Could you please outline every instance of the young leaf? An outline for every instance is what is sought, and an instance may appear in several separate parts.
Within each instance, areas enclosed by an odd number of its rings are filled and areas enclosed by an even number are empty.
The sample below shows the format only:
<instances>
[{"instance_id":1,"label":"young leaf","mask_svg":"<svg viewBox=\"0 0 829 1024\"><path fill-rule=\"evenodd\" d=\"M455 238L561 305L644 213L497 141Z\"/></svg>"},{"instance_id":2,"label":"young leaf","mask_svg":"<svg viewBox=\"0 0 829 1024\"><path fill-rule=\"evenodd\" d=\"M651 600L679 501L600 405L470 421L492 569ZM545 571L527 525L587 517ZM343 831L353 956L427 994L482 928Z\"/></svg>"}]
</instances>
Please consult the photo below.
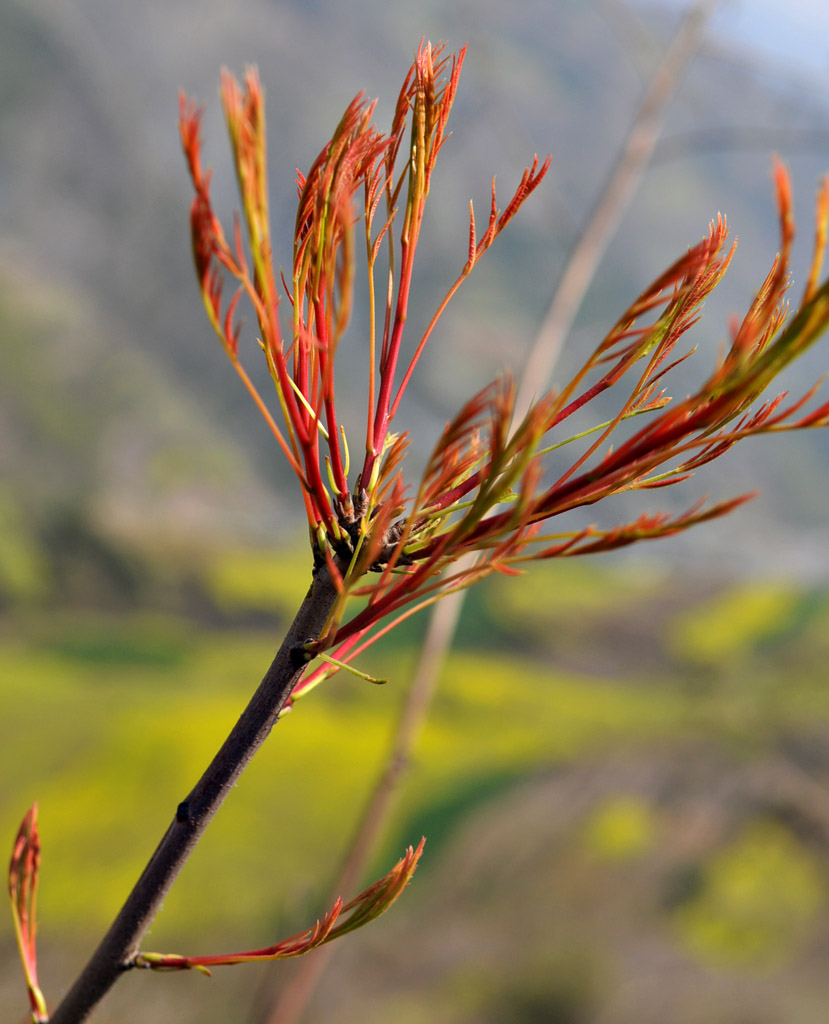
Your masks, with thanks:
<instances>
[{"instance_id":1,"label":"young leaf","mask_svg":"<svg viewBox=\"0 0 829 1024\"><path fill-rule=\"evenodd\" d=\"M37 824L37 804L35 803L24 816L15 839L9 868L8 883L12 915L18 947L26 981L33 1024L44 1024L48 1020L47 1007L37 979L36 930L36 908L40 851L40 842Z\"/></svg>"},{"instance_id":2,"label":"young leaf","mask_svg":"<svg viewBox=\"0 0 829 1024\"><path fill-rule=\"evenodd\" d=\"M322 945L359 928L380 916L395 902L411 879L418 865L425 842L424 837L416 848L409 847L403 857L385 876L374 883L345 905L339 898L326 915L313 926L285 940L261 949L240 953L186 957L177 954L139 953L134 962L135 966L157 970L182 970L195 969L209 975L212 967L292 958L304 955Z\"/></svg>"}]
</instances>

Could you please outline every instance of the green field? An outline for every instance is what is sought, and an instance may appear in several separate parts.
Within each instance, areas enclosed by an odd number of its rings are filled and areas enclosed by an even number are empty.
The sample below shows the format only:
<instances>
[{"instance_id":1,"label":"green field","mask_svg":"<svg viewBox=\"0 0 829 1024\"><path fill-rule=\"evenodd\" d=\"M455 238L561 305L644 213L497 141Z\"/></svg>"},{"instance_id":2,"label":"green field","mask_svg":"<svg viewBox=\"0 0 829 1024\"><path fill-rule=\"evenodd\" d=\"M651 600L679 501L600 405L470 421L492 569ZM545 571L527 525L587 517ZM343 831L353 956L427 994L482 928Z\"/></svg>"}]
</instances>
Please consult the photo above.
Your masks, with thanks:
<instances>
[{"instance_id":1,"label":"green field","mask_svg":"<svg viewBox=\"0 0 829 1024\"><path fill-rule=\"evenodd\" d=\"M826 822L809 800L752 787L752 772L781 761L815 785L829 765L819 739L829 733L829 682L825 677L829 596L776 585L711 585L647 573L585 572L568 567L536 570L523 581L494 581L474 593L375 870L380 871L423 834L428 838L423 868L388 919L352 940L354 955L388 936L420 936L418 959L426 958L439 925L473 929L481 954L447 965L413 992L399 957L380 973L376 1014L411 1015L420 997L436 999L446 1022L488 1019L467 989L487 992L487 1006L497 1006L518 977L523 991L535 991L539 966L569 956L564 922L570 919L584 952L575 1000L588 1007L624 975L624 935L652 931L688 972L716 970L732 978L809 968L821 930L828 929ZM205 569L203 587L217 611L213 623L198 615L26 609L3 619L0 697L2 788L0 829L10 842L25 807L38 800L43 846L40 943L63 984L111 918L181 800L231 726L270 660L286 615L305 589L298 567L275 574L276 555L230 553ZM391 679L380 688L343 674L329 681L282 720L220 814L174 888L148 940L149 948L201 953L263 945L310 924L386 749L416 654L420 626L413 626L366 657L361 667ZM143 977L140 983L188 994L187 1020L221 1020L222 993L246 992L243 967L212 981ZM486 971L493 953L516 934L537 935L526 950L515 950L501 990ZM691 812L689 791L712 821L692 843L682 823ZM114 1020L133 1021L135 995L113 996ZM341 1006L342 1020L361 1019L353 992ZM18 980L13 965L3 975L4 999ZM613 927L600 924L602 906L610 908ZM545 928L536 918L540 902L548 908ZM543 814L534 804L549 790Z\"/></svg>"}]
</instances>

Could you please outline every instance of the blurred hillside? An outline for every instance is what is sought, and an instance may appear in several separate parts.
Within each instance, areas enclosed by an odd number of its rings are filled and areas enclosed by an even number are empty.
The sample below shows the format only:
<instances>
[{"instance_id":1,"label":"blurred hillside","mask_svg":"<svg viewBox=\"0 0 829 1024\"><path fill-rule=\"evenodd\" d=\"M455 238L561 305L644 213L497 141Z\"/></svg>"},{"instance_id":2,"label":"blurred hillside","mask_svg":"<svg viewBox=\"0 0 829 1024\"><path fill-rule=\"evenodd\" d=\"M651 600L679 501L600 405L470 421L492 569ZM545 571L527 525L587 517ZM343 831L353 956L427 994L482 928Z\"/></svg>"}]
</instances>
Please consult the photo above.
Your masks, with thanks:
<instances>
[{"instance_id":1,"label":"blurred hillside","mask_svg":"<svg viewBox=\"0 0 829 1024\"><path fill-rule=\"evenodd\" d=\"M552 174L462 290L422 363L400 421L415 434L414 464L457 405L507 365L518 367L675 22L659 7L626 8L608 0L423 0L255 0L122 4L98 0L8 0L0 5L0 837L12 837L25 807L38 798L44 847L41 899L41 981L52 1004L80 968L182 798L240 711L308 584L296 485L211 334L193 280L188 229L189 194L176 129L178 88L206 103L205 140L219 206L229 224L236 201L217 95L219 67L257 63L268 94L272 213L280 263L291 259L295 167L308 167L354 93L377 95L382 126L421 35L470 49L427 220L411 327L423 324L466 257L468 199L484 208L493 172L505 197L534 152L554 154ZM657 493L660 508L762 488L763 496L734 516L623 561L546 565L521 580L492 579L470 592L455 649L375 873L386 869L408 843L429 836L423 868L386 919L347 940L313 1003L308 1023L501 1024L823 1024L829 935L829 691L827 685L829 435L758 439L678 493ZM799 294L812 240L811 205L816 181L829 167L826 93L753 63L723 39L705 46L673 103L655 160L589 293L557 372L563 379L646 284L725 212L741 246L692 341L701 349L677 381L678 392L705 376L733 312L743 313L778 248L769 154L777 149L791 168L800 229L793 296ZM381 688L342 675L297 706L245 774L166 902L146 946L195 953L263 945L311 924L385 749L424 628L414 619L371 651L362 668L392 680ZM114 1024L257 1024L291 964L199 976L128 976L100 1017ZM343 350L340 413L359 437L366 326L358 311ZM24 1006L9 926L0 930L0 1006ZM798 393L826 370L829 339L787 382ZM269 394L248 315L247 366Z\"/></svg>"},{"instance_id":2,"label":"blurred hillside","mask_svg":"<svg viewBox=\"0 0 829 1024\"><path fill-rule=\"evenodd\" d=\"M2 554L23 530L31 553L50 559L67 520L99 544L277 539L296 524L298 504L275 446L227 366L205 320L193 281L187 225L188 191L176 133L176 94L179 86L207 102L206 145L221 209L230 217L235 198L216 94L219 67L258 63L268 92L272 206L279 261L290 260L294 167L309 165L349 98L360 89L382 97L377 116L383 124L420 35L471 45L452 130L433 194L411 324L423 323L464 258L468 198L484 203L493 172L506 192L534 151L554 153L553 175L475 273L432 343L401 419L424 451L451 410L505 366L518 366L549 301L553 282L624 137L645 80L672 27L656 13L610 17L611 9L575 2L513 4L508 14L495 2L419 5L352 3L199 5L199 15L155 1L129 7L93 0L11 0L0 8L0 444L0 589L11 593L36 585L19 580L38 571ZM626 305L671 260L704 233L710 218L723 209L740 238L740 252L696 336L701 355L676 386L689 388L705 374L731 314L745 309L778 244L769 177L769 151L776 147L791 164L802 231L796 266L802 268L811 244L810 206L816 180L829 164L829 148L815 144L826 122L826 99L768 75L721 48L699 56L670 111L663 145L591 291L558 373L572 369ZM719 495L760 487L765 495L734 524L709 526L693 536L693 549L748 565L773 534L775 553L763 552L764 566L824 571L828 446L824 438L814 435L753 443L686 493L662 500L683 505L704 490ZM357 429L362 413L363 319L357 315L348 342L356 355L341 358L343 418ZM811 382L827 364L823 351L792 375L794 391ZM247 336L248 364L267 390L253 336Z\"/></svg>"}]
</instances>

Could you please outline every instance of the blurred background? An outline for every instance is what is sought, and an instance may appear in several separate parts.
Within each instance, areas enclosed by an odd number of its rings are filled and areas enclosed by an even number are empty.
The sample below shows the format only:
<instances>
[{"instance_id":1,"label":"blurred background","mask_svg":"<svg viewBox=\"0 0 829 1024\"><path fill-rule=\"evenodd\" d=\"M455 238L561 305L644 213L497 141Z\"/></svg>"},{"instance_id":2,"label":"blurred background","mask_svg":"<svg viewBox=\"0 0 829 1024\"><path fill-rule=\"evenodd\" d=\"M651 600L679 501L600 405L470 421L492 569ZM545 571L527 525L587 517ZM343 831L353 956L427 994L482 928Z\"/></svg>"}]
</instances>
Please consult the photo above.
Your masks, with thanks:
<instances>
[{"instance_id":1,"label":"blurred background","mask_svg":"<svg viewBox=\"0 0 829 1024\"><path fill-rule=\"evenodd\" d=\"M424 322L466 258L468 199L484 210L493 173L505 200L534 152L554 154L550 176L475 272L431 342L402 419L415 438L415 465L456 407L507 365L519 369L544 319L555 285L620 152L647 84L688 4L613 0L345 0L163 0L1 0L0 26L0 833L10 844L26 806L39 800L43 846L40 946L42 988L53 1005L89 956L182 799L259 681L309 582L298 494L279 452L211 335L193 277L188 229L190 195L176 129L178 88L207 103L203 134L218 206L229 225L236 198L217 94L219 69L257 63L267 94L275 262L290 265L296 169L310 165L354 93L380 97L377 120L384 127L421 36L470 48L425 227L412 326ZM311 1000L306 1021L601 1024L806 1024L825 1020L829 942L829 523L829 436L816 432L752 440L676 493L657 493L658 507L679 510L706 492L715 500L758 488L763 494L732 517L624 556L542 566L519 580L493 580L470 593L425 733L368 881L425 833L425 862L401 901L383 920L344 941ZM733 315L744 313L779 244L769 168L775 151L791 170L799 227L792 294L799 295L812 248L814 187L829 167L829 15L817 0L721 2L670 105L652 159L590 288L553 375L564 381L636 295L725 212L740 245L692 340L700 347L677 387L704 379ZM296 709L256 759L179 879L145 946L194 954L264 946L313 922L387 747L424 630L416 621L372 652L362 667L392 679L382 689L341 677ZM194 975L127 976L98 1017L113 1024L262 1022L294 964ZM359 423L365 350L358 313L341 364L346 420ZM0 931L0 1004L22 1017L26 999L9 921ZM785 385L799 394L828 368L825 344L793 370ZM244 341L251 372L260 362L251 327Z\"/></svg>"}]
</instances>

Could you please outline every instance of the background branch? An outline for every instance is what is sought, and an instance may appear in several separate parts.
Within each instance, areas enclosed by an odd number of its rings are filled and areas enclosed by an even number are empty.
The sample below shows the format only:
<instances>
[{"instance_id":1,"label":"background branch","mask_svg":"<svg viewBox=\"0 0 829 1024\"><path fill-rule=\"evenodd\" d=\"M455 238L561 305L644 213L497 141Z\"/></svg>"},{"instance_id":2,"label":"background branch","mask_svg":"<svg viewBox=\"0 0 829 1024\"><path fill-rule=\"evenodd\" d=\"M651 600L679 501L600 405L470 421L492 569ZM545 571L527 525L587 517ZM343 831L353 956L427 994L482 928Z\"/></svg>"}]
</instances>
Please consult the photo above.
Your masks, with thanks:
<instances>
[{"instance_id":1,"label":"background branch","mask_svg":"<svg viewBox=\"0 0 829 1024\"><path fill-rule=\"evenodd\" d=\"M519 422L551 377L559 354L600 262L640 182L656 145L664 114L677 89L682 76L703 42L706 24L719 0L701 0L690 7L649 83L622 150L567 261L527 360L519 384L514 419ZM330 891L332 898L350 890L363 874L383 834L423 725L458 624L466 593L462 589L437 602L432 612L415 671L385 764L363 809L355 832ZM263 1019L266 1024L298 1024L335 951L331 945L302 960ZM475 560L464 560L464 569Z\"/></svg>"},{"instance_id":2,"label":"background branch","mask_svg":"<svg viewBox=\"0 0 829 1024\"><path fill-rule=\"evenodd\" d=\"M358 819L357 826L331 888L335 900L340 893L349 891L363 874L383 834L421 732L453 637L465 596L465 591L455 591L440 601L430 617L415 672L400 714L389 754ZM290 979L267 1013L266 1024L292 1024L300 1019L312 994L330 962L332 947L327 945L295 965ZM474 562L474 558L465 557L456 566L465 568Z\"/></svg>"},{"instance_id":3,"label":"background branch","mask_svg":"<svg viewBox=\"0 0 829 1024\"><path fill-rule=\"evenodd\" d=\"M703 42L706 23L720 0L698 0L686 13L675 36L649 83L620 155L607 180L569 257L527 360L516 403L516 419L523 417L537 392L550 378L564 340L570 330L599 264L639 184L655 147L665 111L676 92L682 76Z\"/></svg>"}]
</instances>

